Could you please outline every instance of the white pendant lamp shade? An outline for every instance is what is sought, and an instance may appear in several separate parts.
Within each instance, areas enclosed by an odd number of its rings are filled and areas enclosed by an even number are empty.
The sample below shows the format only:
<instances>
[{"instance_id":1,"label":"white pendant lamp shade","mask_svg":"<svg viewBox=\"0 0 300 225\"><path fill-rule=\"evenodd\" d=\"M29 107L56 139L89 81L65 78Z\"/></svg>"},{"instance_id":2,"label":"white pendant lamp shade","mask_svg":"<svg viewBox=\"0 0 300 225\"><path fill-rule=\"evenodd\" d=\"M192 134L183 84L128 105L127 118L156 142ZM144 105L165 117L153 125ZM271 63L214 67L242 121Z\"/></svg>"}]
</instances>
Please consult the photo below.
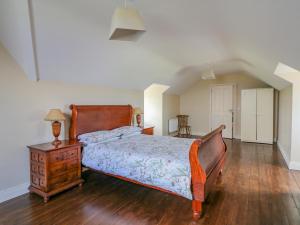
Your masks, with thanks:
<instances>
[{"instance_id":1,"label":"white pendant lamp shade","mask_svg":"<svg viewBox=\"0 0 300 225\"><path fill-rule=\"evenodd\" d=\"M132 41L136 40L146 31L145 28L143 20L139 13L136 9L132 8L122 7L118 7L115 11L113 15L111 26L110 40L119 40Z\"/></svg>"},{"instance_id":2,"label":"white pendant lamp shade","mask_svg":"<svg viewBox=\"0 0 300 225\"><path fill-rule=\"evenodd\" d=\"M208 70L202 73L201 78L204 80L209 80L216 79L214 71L211 69L212 70Z\"/></svg>"}]
</instances>

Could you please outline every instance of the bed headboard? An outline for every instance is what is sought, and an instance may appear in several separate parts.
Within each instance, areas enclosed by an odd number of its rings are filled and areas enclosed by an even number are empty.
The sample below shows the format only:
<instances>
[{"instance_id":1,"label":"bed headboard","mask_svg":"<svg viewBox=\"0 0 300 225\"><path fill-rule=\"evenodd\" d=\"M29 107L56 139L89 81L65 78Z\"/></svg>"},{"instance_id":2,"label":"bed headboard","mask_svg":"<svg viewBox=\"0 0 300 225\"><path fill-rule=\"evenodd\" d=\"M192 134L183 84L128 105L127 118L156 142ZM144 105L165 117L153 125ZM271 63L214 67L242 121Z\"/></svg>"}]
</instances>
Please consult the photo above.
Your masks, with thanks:
<instances>
[{"instance_id":1,"label":"bed headboard","mask_svg":"<svg viewBox=\"0 0 300 225\"><path fill-rule=\"evenodd\" d=\"M70 128L69 138L73 140L78 138L77 137L81 134L92 132L100 130L109 130L123 126L130 126L132 123L133 109L131 105L71 105L70 108L72 110L72 114Z\"/></svg>"}]
</instances>

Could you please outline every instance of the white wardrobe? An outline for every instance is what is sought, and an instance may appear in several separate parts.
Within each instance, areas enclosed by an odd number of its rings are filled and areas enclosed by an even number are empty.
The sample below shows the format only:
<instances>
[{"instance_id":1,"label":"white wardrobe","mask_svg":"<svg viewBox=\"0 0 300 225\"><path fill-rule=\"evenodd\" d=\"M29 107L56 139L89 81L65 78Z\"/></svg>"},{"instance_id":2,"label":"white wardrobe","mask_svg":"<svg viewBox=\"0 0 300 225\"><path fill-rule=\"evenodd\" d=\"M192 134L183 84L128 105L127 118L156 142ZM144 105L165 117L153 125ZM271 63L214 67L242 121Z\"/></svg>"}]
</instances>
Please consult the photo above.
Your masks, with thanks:
<instances>
[{"instance_id":1,"label":"white wardrobe","mask_svg":"<svg viewBox=\"0 0 300 225\"><path fill-rule=\"evenodd\" d=\"M249 89L241 91L241 140L247 142L251 142L264 143L273 144L273 128L274 96L274 89L270 88L262 88L260 89Z\"/></svg>"}]
</instances>

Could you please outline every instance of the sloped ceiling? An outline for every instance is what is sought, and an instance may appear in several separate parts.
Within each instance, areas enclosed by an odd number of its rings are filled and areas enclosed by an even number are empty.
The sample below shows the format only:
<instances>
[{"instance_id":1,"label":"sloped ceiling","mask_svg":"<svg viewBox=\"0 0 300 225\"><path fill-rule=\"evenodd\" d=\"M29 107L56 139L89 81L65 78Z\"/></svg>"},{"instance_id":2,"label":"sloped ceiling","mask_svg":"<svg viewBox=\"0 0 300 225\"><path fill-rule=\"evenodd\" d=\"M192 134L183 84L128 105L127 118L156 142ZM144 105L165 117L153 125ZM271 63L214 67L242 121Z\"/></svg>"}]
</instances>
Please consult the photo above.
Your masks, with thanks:
<instances>
[{"instance_id":1,"label":"sloped ceiling","mask_svg":"<svg viewBox=\"0 0 300 225\"><path fill-rule=\"evenodd\" d=\"M300 1L294 0L228 0L224 1L216 0L139 0L129 1L129 5L133 6L139 10L145 21L147 32L136 42L109 41L108 37L111 19L114 9L122 4L122 0L32 0L34 16L36 46L40 80L59 80L67 82L84 83L141 90L146 88L153 83L158 83L171 86L171 92L179 94L199 80L202 71L212 67L219 74L243 70L262 80L280 90L290 84L273 74L278 62L282 62L300 70L300 32L299 28L300 22Z\"/></svg>"},{"instance_id":2,"label":"sloped ceiling","mask_svg":"<svg viewBox=\"0 0 300 225\"><path fill-rule=\"evenodd\" d=\"M29 79L33 80L37 80L38 76L35 63L34 47L31 32L31 23L30 18L29 5L27 1L11 0L0 0L0 40L4 46L8 49L11 55L15 58L17 62L23 69L27 75Z\"/></svg>"}]
</instances>

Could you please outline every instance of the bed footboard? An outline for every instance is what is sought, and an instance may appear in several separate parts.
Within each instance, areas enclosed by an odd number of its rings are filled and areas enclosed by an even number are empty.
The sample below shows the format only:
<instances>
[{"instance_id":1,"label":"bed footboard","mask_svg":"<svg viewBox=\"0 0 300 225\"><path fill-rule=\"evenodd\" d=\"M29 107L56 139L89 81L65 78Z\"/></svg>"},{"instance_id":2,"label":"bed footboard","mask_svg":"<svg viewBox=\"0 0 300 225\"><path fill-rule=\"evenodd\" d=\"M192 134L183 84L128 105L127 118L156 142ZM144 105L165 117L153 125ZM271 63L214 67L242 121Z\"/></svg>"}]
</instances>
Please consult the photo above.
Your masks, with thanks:
<instances>
[{"instance_id":1,"label":"bed footboard","mask_svg":"<svg viewBox=\"0 0 300 225\"><path fill-rule=\"evenodd\" d=\"M226 146L223 140L222 135L222 131L226 127L223 125L218 128L200 139L194 141L191 147L189 155L190 161L192 182L191 186L193 197L192 203L193 215L194 219L198 219L200 217L202 209L202 202L204 202L206 194L207 194L208 190L206 190L206 183L208 179L210 184L215 180L215 176L208 177L205 171L202 167L199 160L199 152L205 148L209 148L208 150L213 148L217 148L218 152L220 152L220 159L213 169L214 175L217 169L218 175L222 171L224 162L224 155L226 151Z\"/></svg>"}]
</instances>

